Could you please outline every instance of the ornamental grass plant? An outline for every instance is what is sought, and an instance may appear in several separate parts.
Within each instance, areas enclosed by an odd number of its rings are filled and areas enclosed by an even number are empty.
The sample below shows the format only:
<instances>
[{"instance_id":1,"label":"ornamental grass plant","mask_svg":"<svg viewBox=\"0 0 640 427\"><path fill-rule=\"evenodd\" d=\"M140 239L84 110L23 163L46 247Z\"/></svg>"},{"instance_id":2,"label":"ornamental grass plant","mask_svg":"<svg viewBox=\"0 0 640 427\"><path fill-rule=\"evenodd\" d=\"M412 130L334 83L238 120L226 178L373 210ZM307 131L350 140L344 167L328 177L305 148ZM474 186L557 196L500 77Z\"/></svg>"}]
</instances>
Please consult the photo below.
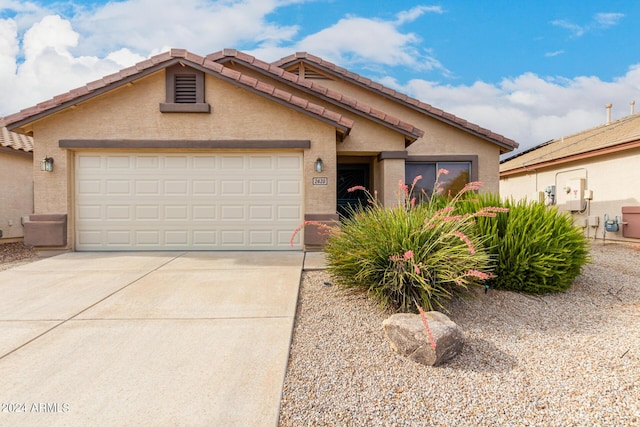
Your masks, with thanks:
<instances>
[{"instance_id":1,"label":"ornamental grass plant","mask_svg":"<svg viewBox=\"0 0 640 427\"><path fill-rule=\"evenodd\" d=\"M473 182L464 187L458 194L443 203L435 198L418 203L413 191L417 181L422 178L418 176L410 187L401 181L397 193L397 203L392 207L384 207L375 195L362 187L354 187L349 191L365 191L368 198L368 205L355 208L338 226L327 229L328 235L325 250L329 272L336 283L343 286L363 289L378 299L383 306L406 312L415 312L420 305L430 310L445 309L443 303L456 295L465 294L469 286L477 285L490 277L495 264L484 245L484 241L475 224L475 218L493 216L504 208L487 206L475 212L457 213L456 207L466 193L476 191L482 183ZM436 179L435 194L441 188ZM447 171L439 170L438 178Z\"/></svg>"}]
</instances>

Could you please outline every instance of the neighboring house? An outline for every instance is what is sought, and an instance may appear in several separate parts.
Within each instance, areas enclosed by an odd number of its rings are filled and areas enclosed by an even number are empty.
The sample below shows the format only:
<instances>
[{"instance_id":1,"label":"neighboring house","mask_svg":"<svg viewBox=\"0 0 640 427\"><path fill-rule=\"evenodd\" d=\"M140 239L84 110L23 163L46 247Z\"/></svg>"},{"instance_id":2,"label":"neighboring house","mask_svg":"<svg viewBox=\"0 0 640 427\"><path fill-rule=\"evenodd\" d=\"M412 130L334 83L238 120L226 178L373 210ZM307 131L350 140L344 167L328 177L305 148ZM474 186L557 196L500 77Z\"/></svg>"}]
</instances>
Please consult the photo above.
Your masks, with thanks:
<instances>
[{"instance_id":1,"label":"neighboring house","mask_svg":"<svg viewBox=\"0 0 640 427\"><path fill-rule=\"evenodd\" d=\"M487 190L498 191L499 155L518 147L515 142L310 55L300 53L272 65L235 50L226 50L202 57L180 49L174 49L5 118L8 129L34 137L36 160L48 156L54 159L53 172L39 171L35 175L35 214L66 214L65 227L58 228L38 245L75 250L289 250L292 233L303 221L334 222L343 206L358 201L345 189L362 184L375 192L383 203L391 206L397 199L398 181L410 181L420 172L430 187L438 167L450 169L449 182L485 180ZM293 249L318 247L324 239L309 226L293 240Z\"/></svg>"},{"instance_id":2,"label":"neighboring house","mask_svg":"<svg viewBox=\"0 0 640 427\"><path fill-rule=\"evenodd\" d=\"M33 213L33 141L31 137L11 132L0 124L0 242L13 241L23 237L23 227L21 219Z\"/></svg>"},{"instance_id":3,"label":"neighboring house","mask_svg":"<svg viewBox=\"0 0 640 427\"><path fill-rule=\"evenodd\" d=\"M576 224L584 227L586 236L596 239L637 241L640 236L640 143L640 114L633 114L619 120L578 133L547 142L504 161L500 167L500 193L502 197L537 199L545 200L547 204L556 204L561 211L571 212Z\"/></svg>"}]
</instances>

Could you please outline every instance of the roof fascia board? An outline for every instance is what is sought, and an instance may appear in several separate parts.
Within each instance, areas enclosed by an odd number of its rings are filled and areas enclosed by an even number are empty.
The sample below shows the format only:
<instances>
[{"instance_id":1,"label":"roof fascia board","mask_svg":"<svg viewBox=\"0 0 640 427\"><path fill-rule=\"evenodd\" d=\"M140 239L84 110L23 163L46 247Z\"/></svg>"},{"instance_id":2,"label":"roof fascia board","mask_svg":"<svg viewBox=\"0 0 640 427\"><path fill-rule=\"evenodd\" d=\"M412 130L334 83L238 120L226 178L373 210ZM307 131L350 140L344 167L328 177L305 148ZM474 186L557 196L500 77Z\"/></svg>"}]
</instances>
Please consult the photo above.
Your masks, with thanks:
<instances>
[{"instance_id":1,"label":"roof fascia board","mask_svg":"<svg viewBox=\"0 0 640 427\"><path fill-rule=\"evenodd\" d=\"M63 139L58 142L60 148L72 149L171 149L175 148L188 149L285 149L306 149L310 148L311 144L310 140L195 140L132 140L128 139L116 140L90 139Z\"/></svg>"}]
</instances>

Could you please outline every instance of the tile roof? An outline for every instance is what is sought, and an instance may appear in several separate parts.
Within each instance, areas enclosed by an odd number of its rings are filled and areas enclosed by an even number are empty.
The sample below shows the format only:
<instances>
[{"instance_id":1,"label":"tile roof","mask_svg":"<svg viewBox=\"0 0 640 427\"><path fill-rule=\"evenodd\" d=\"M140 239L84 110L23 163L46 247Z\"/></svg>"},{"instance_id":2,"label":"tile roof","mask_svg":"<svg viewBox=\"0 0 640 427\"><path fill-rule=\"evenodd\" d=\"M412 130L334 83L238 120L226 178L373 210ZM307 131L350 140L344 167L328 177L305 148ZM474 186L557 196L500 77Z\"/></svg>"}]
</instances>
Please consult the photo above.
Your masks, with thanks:
<instances>
[{"instance_id":1,"label":"tile roof","mask_svg":"<svg viewBox=\"0 0 640 427\"><path fill-rule=\"evenodd\" d=\"M29 136L24 135L9 131L9 130L0 123L0 147L4 147L12 149L29 153L33 153L33 138Z\"/></svg>"},{"instance_id":2,"label":"tile roof","mask_svg":"<svg viewBox=\"0 0 640 427\"><path fill-rule=\"evenodd\" d=\"M271 64L281 68L286 68L297 63L302 62L313 66L333 75L347 79L367 89L377 92L383 96L400 102L409 107L422 112L434 118L450 124L498 145L503 148L503 152L510 151L518 147L518 143L513 140L469 122L452 114L446 112L433 106L394 90L346 69L338 66L317 56L312 55L305 52L299 52L283 58Z\"/></svg>"},{"instance_id":3,"label":"tile roof","mask_svg":"<svg viewBox=\"0 0 640 427\"><path fill-rule=\"evenodd\" d=\"M521 170L525 170L537 165L542 165L550 162L559 163L572 160L577 156L588 157L590 152L593 156L603 150L616 148L621 149L640 144L640 112L612 122L608 124L601 125L575 134L546 142L503 161L500 166L500 173Z\"/></svg>"},{"instance_id":4,"label":"tile roof","mask_svg":"<svg viewBox=\"0 0 640 427\"><path fill-rule=\"evenodd\" d=\"M171 49L171 50L152 57L120 71L60 95L14 114L4 117L3 122L9 129L16 128L22 125L36 120L120 86L141 77L180 62L185 63L204 72L227 81L297 110L316 117L321 120L332 124L348 134L354 122L350 119L316 104L236 71L204 57L193 54L183 49Z\"/></svg>"},{"instance_id":5,"label":"tile roof","mask_svg":"<svg viewBox=\"0 0 640 427\"><path fill-rule=\"evenodd\" d=\"M229 61L241 62L246 66L289 84L294 85L299 89L312 94L336 105L373 120L402 133L414 140L424 136L424 131L395 117L336 91L329 89L315 82L302 78L279 67L260 60L252 56L234 49L226 49L207 55L207 59L223 64Z\"/></svg>"}]
</instances>

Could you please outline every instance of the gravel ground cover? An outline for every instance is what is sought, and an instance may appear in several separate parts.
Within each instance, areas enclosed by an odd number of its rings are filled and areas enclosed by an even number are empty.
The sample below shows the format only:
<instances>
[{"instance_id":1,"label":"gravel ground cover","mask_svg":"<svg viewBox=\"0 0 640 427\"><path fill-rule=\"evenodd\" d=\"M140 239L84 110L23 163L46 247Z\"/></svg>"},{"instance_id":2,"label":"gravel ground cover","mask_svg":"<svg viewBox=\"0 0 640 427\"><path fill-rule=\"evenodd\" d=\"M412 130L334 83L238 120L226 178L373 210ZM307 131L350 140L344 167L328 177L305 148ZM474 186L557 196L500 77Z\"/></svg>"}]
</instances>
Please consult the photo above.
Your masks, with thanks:
<instances>
[{"instance_id":1,"label":"gravel ground cover","mask_svg":"<svg viewBox=\"0 0 640 427\"><path fill-rule=\"evenodd\" d=\"M1 271L31 262L38 259L36 252L31 248L26 246L20 242L14 242L12 243L8 243L0 244L0 271Z\"/></svg>"},{"instance_id":2,"label":"gravel ground cover","mask_svg":"<svg viewBox=\"0 0 640 427\"><path fill-rule=\"evenodd\" d=\"M392 313L382 311L375 302L360 293L325 285L332 280L324 271L308 271L303 275L289 363L281 404L280 426L640 426L640 250L639 246L597 243L592 248L593 263L586 267L567 293L535 297L502 291L477 292L475 299L452 302L449 316L465 330L466 342L462 354L441 367L424 367L399 356L391 350L380 323ZM20 243L0 244L0 271L37 260L36 252Z\"/></svg>"},{"instance_id":3,"label":"gravel ground cover","mask_svg":"<svg viewBox=\"0 0 640 427\"><path fill-rule=\"evenodd\" d=\"M359 293L325 285L332 281L325 271L305 271L301 286L295 327L281 404L280 426L640 426L640 249L636 246L609 243L605 245L595 243L591 251L593 260L566 293L535 297L504 291L478 291L474 299L451 302L449 317L464 330L466 338L465 348L457 358L440 367L422 366L397 355L391 350L382 330L381 322L392 313L380 310L375 302Z\"/></svg>"}]
</instances>

